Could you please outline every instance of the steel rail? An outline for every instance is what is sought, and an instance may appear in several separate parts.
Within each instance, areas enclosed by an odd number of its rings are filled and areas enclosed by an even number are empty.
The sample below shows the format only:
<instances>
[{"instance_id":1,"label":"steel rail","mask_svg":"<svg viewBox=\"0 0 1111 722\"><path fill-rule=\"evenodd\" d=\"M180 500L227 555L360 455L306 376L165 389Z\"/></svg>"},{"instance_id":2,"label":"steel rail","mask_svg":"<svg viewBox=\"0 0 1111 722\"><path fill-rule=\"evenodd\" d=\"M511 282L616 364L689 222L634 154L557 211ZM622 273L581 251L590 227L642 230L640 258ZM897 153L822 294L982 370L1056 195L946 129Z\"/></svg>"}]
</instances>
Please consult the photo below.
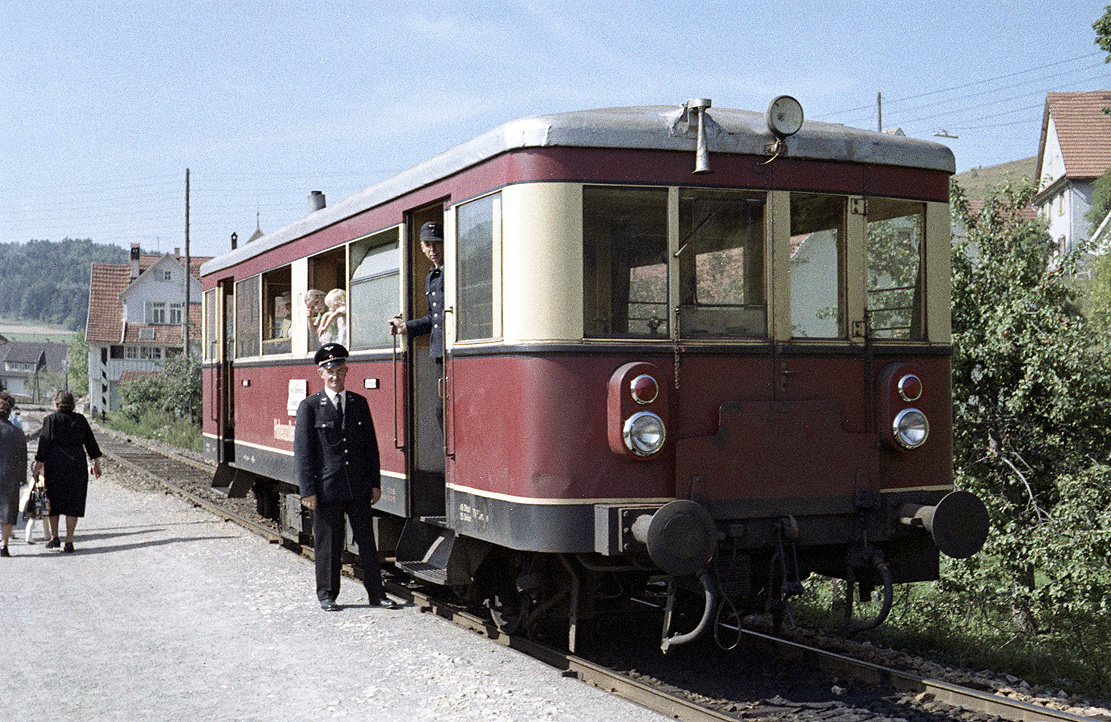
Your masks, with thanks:
<instances>
[{"instance_id":1,"label":"steel rail","mask_svg":"<svg viewBox=\"0 0 1111 722\"><path fill-rule=\"evenodd\" d=\"M1092 719L1063 711L972 689L872 663L749 630L741 630L747 639L783 656L816 661L819 667L828 671L849 676L859 681L902 691L927 693L937 701L956 707L1020 722L1038 722L1050 720L1073 722L1093 722Z\"/></svg>"}]
</instances>

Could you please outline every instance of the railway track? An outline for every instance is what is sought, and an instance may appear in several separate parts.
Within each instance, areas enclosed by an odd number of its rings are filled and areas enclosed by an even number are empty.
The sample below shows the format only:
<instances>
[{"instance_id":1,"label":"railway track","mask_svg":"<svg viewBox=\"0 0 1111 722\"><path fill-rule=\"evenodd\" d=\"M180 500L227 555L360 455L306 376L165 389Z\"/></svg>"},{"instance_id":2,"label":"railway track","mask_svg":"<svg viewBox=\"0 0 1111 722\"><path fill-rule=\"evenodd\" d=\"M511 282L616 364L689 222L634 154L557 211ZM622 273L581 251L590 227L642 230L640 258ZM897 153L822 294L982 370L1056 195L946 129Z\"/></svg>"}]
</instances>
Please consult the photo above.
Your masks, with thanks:
<instances>
[{"instance_id":1,"label":"railway track","mask_svg":"<svg viewBox=\"0 0 1111 722\"><path fill-rule=\"evenodd\" d=\"M426 613L433 613L537 659L569 675L677 720L696 722L746 719L945 720L949 719L1083 722L1095 719L922 676L748 630L737 630L748 656L759 658L759 664L824 676L828 699L798 701L776 695L742 695L742 699L715 699L702 692L686 690L648 674L617 671L611 667L520 636L503 634L490 620L401 576L386 580L387 590ZM148 477L175 494L272 542L311 557L312 550L284 539L273 527L241 508L235 510L210 487L213 466L110 432L100 434L102 452L121 466ZM877 694L843 702L838 698L845 693L840 685L874 688ZM883 705L866 700L885 699ZM346 569L357 577L358 569Z\"/></svg>"}]
</instances>

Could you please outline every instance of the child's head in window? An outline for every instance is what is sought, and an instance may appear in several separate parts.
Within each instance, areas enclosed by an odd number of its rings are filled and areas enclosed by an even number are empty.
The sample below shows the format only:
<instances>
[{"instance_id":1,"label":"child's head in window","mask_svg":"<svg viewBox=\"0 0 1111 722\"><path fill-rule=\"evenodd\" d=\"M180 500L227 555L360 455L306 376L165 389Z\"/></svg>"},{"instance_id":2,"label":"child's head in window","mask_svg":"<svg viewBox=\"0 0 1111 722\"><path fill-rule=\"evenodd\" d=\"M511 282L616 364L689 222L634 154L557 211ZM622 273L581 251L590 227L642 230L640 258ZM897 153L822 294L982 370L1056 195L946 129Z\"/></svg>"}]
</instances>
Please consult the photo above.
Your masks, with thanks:
<instances>
[{"instance_id":1,"label":"child's head in window","mask_svg":"<svg viewBox=\"0 0 1111 722\"><path fill-rule=\"evenodd\" d=\"M320 314L325 311L325 293L317 289L309 289L305 296L305 303L310 315Z\"/></svg>"},{"instance_id":2,"label":"child's head in window","mask_svg":"<svg viewBox=\"0 0 1111 722\"><path fill-rule=\"evenodd\" d=\"M346 291L337 288L330 290L324 299L324 302L328 308L328 309L333 311L338 308L346 306Z\"/></svg>"}]
</instances>

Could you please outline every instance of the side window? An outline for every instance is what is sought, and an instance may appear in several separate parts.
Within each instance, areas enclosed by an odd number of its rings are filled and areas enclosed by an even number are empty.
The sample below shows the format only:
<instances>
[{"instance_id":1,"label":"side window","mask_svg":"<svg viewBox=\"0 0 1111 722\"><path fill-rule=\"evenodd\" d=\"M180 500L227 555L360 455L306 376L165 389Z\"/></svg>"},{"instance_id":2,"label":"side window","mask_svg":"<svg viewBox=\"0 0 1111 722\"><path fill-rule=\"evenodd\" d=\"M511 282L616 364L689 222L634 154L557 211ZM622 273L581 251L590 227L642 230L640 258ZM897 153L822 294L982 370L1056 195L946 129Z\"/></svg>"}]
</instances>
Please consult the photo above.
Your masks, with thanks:
<instances>
[{"instance_id":1,"label":"side window","mask_svg":"<svg viewBox=\"0 0 1111 722\"><path fill-rule=\"evenodd\" d=\"M311 308L293 310L299 313L308 313L308 348L310 355L324 343L338 341L345 345L349 345L349 340L343 332L347 331L346 318L342 324L337 320L324 330L323 341L318 331L318 325L329 309L325 300L329 293L333 293L333 299L337 301L338 294L332 292L341 291L346 295L347 266L346 247L341 246L309 258L309 290L306 295L306 303L312 304Z\"/></svg>"},{"instance_id":2,"label":"side window","mask_svg":"<svg viewBox=\"0 0 1111 722\"><path fill-rule=\"evenodd\" d=\"M668 311L667 189L583 187L584 334L589 337L626 337L665 338L669 336Z\"/></svg>"},{"instance_id":3,"label":"side window","mask_svg":"<svg viewBox=\"0 0 1111 722\"><path fill-rule=\"evenodd\" d=\"M846 198L839 196L793 193L790 202L790 240L791 244L790 279L792 336L799 338L842 338L846 336L844 305L841 281L843 277L846 211Z\"/></svg>"},{"instance_id":4,"label":"side window","mask_svg":"<svg viewBox=\"0 0 1111 722\"><path fill-rule=\"evenodd\" d=\"M922 203L887 199L869 199L867 209L867 315L869 332L874 338L917 340L924 339L922 252L925 208Z\"/></svg>"},{"instance_id":5,"label":"side window","mask_svg":"<svg viewBox=\"0 0 1111 722\"><path fill-rule=\"evenodd\" d=\"M262 354L290 353L291 349L291 340L290 336L291 318L292 277L291 266L285 266L262 274L262 308L263 312L262 339Z\"/></svg>"},{"instance_id":6,"label":"side window","mask_svg":"<svg viewBox=\"0 0 1111 722\"><path fill-rule=\"evenodd\" d=\"M400 312L400 276L399 229L393 228L351 245L351 262L354 269L350 281L349 313L350 317L351 349L361 349L390 345L392 341L387 320Z\"/></svg>"},{"instance_id":7,"label":"side window","mask_svg":"<svg viewBox=\"0 0 1111 722\"><path fill-rule=\"evenodd\" d=\"M501 237L501 193L497 193L458 206L456 218L457 226L456 282L457 286L457 339L462 340L486 339L494 337L494 247Z\"/></svg>"},{"instance_id":8,"label":"side window","mask_svg":"<svg viewBox=\"0 0 1111 722\"><path fill-rule=\"evenodd\" d=\"M204 360L212 360L216 358L217 339L217 289L213 288L204 292L203 298L204 318L204 328L205 346L203 350Z\"/></svg>"},{"instance_id":9,"label":"side window","mask_svg":"<svg viewBox=\"0 0 1111 722\"><path fill-rule=\"evenodd\" d=\"M253 276L237 283L235 289L235 322L236 358L259 356L260 334L260 276Z\"/></svg>"},{"instance_id":10,"label":"side window","mask_svg":"<svg viewBox=\"0 0 1111 722\"><path fill-rule=\"evenodd\" d=\"M767 335L764 253L764 196L713 190L681 190L679 198L679 275L680 312L679 333L685 337L763 338Z\"/></svg>"}]
</instances>

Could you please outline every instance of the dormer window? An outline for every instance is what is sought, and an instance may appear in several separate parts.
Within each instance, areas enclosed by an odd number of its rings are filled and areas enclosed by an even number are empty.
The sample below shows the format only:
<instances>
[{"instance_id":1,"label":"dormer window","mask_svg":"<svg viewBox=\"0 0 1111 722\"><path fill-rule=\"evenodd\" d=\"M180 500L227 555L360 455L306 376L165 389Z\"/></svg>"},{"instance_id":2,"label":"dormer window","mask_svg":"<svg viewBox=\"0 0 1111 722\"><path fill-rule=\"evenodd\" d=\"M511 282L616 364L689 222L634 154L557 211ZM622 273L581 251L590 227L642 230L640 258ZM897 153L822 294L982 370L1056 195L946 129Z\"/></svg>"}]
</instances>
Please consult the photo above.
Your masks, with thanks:
<instances>
[{"instance_id":1,"label":"dormer window","mask_svg":"<svg viewBox=\"0 0 1111 722\"><path fill-rule=\"evenodd\" d=\"M167 324L167 304L164 302L148 302L146 318L146 323L156 325Z\"/></svg>"},{"instance_id":2,"label":"dormer window","mask_svg":"<svg viewBox=\"0 0 1111 722\"><path fill-rule=\"evenodd\" d=\"M145 323L152 325L181 325L183 321L183 303L179 302L147 302L145 318Z\"/></svg>"}]
</instances>

